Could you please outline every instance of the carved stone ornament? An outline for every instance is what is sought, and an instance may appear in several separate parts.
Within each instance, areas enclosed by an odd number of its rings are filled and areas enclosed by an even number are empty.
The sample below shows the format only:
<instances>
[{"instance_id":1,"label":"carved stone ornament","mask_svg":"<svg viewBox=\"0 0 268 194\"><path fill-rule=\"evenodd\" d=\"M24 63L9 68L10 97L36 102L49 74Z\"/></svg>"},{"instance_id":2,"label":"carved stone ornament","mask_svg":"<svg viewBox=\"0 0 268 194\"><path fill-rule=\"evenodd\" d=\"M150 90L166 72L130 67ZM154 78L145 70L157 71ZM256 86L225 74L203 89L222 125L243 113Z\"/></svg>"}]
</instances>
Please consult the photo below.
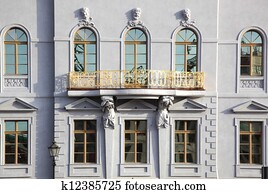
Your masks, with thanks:
<instances>
[{"instance_id":1,"label":"carved stone ornament","mask_svg":"<svg viewBox=\"0 0 268 194\"><path fill-rule=\"evenodd\" d=\"M80 11L82 18L79 22L78 26L82 26L89 27L89 26L93 27L95 25L92 21L92 17L90 17L90 12L88 8L86 7L82 7Z\"/></svg>"},{"instance_id":2,"label":"carved stone ornament","mask_svg":"<svg viewBox=\"0 0 268 194\"><path fill-rule=\"evenodd\" d=\"M28 79L26 78L5 78L4 81L4 86L7 87L28 87Z\"/></svg>"},{"instance_id":3,"label":"carved stone ornament","mask_svg":"<svg viewBox=\"0 0 268 194\"><path fill-rule=\"evenodd\" d=\"M130 20L128 23L128 28L137 27L137 26L142 27L144 27L144 23L140 20L141 14L141 8L134 8L132 11L132 19L134 20Z\"/></svg>"},{"instance_id":4,"label":"carved stone ornament","mask_svg":"<svg viewBox=\"0 0 268 194\"><path fill-rule=\"evenodd\" d=\"M115 109L113 97L111 96L102 96L101 98L102 102L101 105L103 113L103 122L104 128L110 128L114 129L115 117L115 112L114 107Z\"/></svg>"},{"instance_id":5,"label":"carved stone ornament","mask_svg":"<svg viewBox=\"0 0 268 194\"><path fill-rule=\"evenodd\" d=\"M187 8L182 11L183 20L180 21L180 25L184 27L194 26L195 25L195 21L193 20L191 20L191 13L190 9Z\"/></svg>"},{"instance_id":6,"label":"carved stone ornament","mask_svg":"<svg viewBox=\"0 0 268 194\"><path fill-rule=\"evenodd\" d=\"M167 128L169 125L169 107L173 105L173 103L174 97L170 96L163 96L159 98L158 109L156 116L156 124L158 128Z\"/></svg>"},{"instance_id":7,"label":"carved stone ornament","mask_svg":"<svg viewBox=\"0 0 268 194\"><path fill-rule=\"evenodd\" d=\"M240 83L240 87L243 88L263 88L263 81L261 80L241 80Z\"/></svg>"}]
</instances>

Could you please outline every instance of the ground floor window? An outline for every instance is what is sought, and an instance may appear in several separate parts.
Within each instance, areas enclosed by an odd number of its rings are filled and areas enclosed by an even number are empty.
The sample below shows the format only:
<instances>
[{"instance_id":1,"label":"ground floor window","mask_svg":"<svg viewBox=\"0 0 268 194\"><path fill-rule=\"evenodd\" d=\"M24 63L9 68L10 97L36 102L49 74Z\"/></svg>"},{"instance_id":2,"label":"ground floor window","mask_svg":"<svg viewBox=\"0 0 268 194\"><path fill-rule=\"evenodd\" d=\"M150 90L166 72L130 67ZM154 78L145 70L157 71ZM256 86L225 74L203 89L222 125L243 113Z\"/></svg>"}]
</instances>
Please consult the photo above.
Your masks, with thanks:
<instances>
[{"instance_id":1,"label":"ground floor window","mask_svg":"<svg viewBox=\"0 0 268 194\"><path fill-rule=\"evenodd\" d=\"M97 156L96 149L96 120L74 120L74 162L77 163L96 163Z\"/></svg>"},{"instance_id":2,"label":"ground floor window","mask_svg":"<svg viewBox=\"0 0 268 194\"><path fill-rule=\"evenodd\" d=\"M196 143L197 139L197 121L193 120L179 120L175 121L175 154L174 159L175 157L175 163L196 163L197 161L197 156L196 158L197 152L197 147Z\"/></svg>"},{"instance_id":3,"label":"ground floor window","mask_svg":"<svg viewBox=\"0 0 268 194\"><path fill-rule=\"evenodd\" d=\"M254 121L255 122L244 121L240 121L240 163L247 164L262 164L262 131L263 123Z\"/></svg>"},{"instance_id":4,"label":"ground floor window","mask_svg":"<svg viewBox=\"0 0 268 194\"><path fill-rule=\"evenodd\" d=\"M125 150L124 148L125 162L128 163L147 163L147 121L145 120L125 120Z\"/></svg>"},{"instance_id":5,"label":"ground floor window","mask_svg":"<svg viewBox=\"0 0 268 194\"><path fill-rule=\"evenodd\" d=\"M6 120L5 123L5 164L28 164L28 121L22 120Z\"/></svg>"}]
</instances>

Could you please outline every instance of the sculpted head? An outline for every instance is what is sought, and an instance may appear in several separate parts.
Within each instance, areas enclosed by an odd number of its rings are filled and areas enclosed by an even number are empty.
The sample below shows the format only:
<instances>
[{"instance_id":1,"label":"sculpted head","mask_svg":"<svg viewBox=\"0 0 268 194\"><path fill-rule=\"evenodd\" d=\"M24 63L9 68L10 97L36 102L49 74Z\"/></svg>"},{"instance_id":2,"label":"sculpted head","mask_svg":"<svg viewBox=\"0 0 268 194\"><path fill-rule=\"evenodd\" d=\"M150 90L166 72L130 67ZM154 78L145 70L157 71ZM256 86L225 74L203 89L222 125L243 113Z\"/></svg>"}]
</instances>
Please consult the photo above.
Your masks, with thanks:
<instances>
[{"instance_id":1,"label":"sculpted head","mask_svg":"<svg viewBox=\"0 0 268 194\"><path fill-rule=\"evenodd\" d=\"M186 8L185 10L184 8L183 15L183 16L186 21L190 20L191 16L191 12L190 9Z\"/></svg>"},{"instance_id":2,"label":"sculpted head","mask_svg":"<svg viewBox=\"0 0 268 194\"><path fill-rule=\"evenodd\" d=\"M139 20L141 16L141 8L134 8L132 11L133 16L134 20Z\"/></svg>"},{"instance_id":3,"label":"sculpted head","mask_svg":"<svg viewBox=\"0 0 268 194\"><path fill-rule=\"evenodd\" d=\"M90 13L88 8L87 7L83 7L81 10L81 11L83 18L83 19L88 20L89 20L90 16Z\"/></svg>"}]
</instances>

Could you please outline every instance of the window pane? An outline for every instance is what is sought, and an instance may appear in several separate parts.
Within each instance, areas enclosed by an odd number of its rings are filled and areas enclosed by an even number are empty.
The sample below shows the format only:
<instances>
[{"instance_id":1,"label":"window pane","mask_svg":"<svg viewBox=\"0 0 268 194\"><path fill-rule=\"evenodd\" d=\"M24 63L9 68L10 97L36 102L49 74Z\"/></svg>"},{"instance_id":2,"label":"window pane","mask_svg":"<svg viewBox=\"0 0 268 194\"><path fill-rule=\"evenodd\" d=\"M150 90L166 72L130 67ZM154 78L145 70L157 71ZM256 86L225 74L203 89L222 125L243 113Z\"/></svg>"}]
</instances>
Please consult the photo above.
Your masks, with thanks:
<instances>
[{"instance_id":1,"label":"window pane","mask_svg":"<svg viewBox=\"0 0 268 194\"><path fill-rule=\"evenodd\" d=\"M175 144L175 152L180 152L184 153L184 144Z\"/></svg>"},{"instance_id":2,"label":"window pane","mask_svg":"<svg viewBox=\"0 0 268 194\"><path fill-rule=\"evenodd\" d=\"M127 153L126 151L125 156L125 162L135 162L135 157L134 153Z\"/></svg>"},{"instance_id":3,"label":"window pane","mask_svg":"<svg viewBox=\"0 0 268 194\"><path fill-rule=\"evenodd\" d=\"M262 130L262 123L260 122L252 122L252 131L255 132L261 132Z\"/></svg>"},{"instance_id":4,"label":"window pane","mask_svg":"<svg viewBox=\"0 0 268 194\"><path fill-rule=\"evenodd\" d=\"M82 120L76 120L75 122L74 120L75 126L75 130L84 130L84 121Z\"/></svg>"},{"instance_id":5,"label":"window pane","mask_svg":"<svg viewBox=\"0 0 268 194\"><path fill-rule=\"evenodd\" d=\"M18 65L18 74L22 75L26 75L28 71L27 67L28 69L28 66L26 65Z\"/></svg>"},{"instance_id":6,"label":"window pane","mask_svg":"<svg viewBox=\"0 0 268 194\"><path fill-rule=\"evenodd\" d=\"M249 143L249 135L240 135L240 143Z\"/></svg>"},{"instance_id":7,"label":"window pane","mask_svg":"<svg viewBox=\"0 0 268 194\"><path fill-rule=\"evenodd\" d=\"M196 135L194 134L188 134L187 137L188 138L187 142L194 143L196 142Z\"/></svg>"},{"instance_id":8,"label":"window pane","mask_svg":"<svg viewBox=\"0 0 268 194\"><path fill-rule=\"evenodd\" d=\"M8 131L15 131L15 122L13 121L6 121L5 124L5 130Z\"/></svg>"},{"instance_id":9,"label":"window pane","mask_svg":"<svg viewBox=\"0 0 268 194\"><path fill-rule=\"evenodd\" d=\"M125 50L126 54L134 54L134 44L128 45L129 44L125 45Z\"/></svg>"},{"instance_id":10,"label":"window pane","mask_svg":"<svg viewBox=\"0 0 268 194\"><path fill-rule=\"evenodd\" d=\"M179 64L183 69L184 67L184 55L176 55L176 64Z\"/></svg>"},{"instance_id":11,"label":"window pane","mask_svg":"<svg viewBox=\"0 0 268 194\"><path fill-rule=\"evenodd\" d=\"M6 134L5 137L5 143L15 143L15 135L13 134Z\"/></svg>"},{"instance_id":12,"label":"window pane","mask_svg":"<svg viewBox=\"0 0 268 194\"><path fill-rule=\"evenodd\" d=\"M87 156L87 162L90 163L96 163L96 153L88 153Z\"/></svg>"},{"instance_id":13,"label":"window pane","mask_svg":"<svg viewBox=\"0 0 268 194\"><path fill-rule=\"evenodd\" d=\"M87 43L86 48L87 53L95 54L96 52L96 45L94 44L88 44Z\"/></svg>"},{"instance_id":14,"label":"window pane","mask_svg":"<svg viewBox=\"0 0 268 194\"><path fill-rule=\"evenodd\" d=\"M195 163L196 161L195 153L187 153L186 157L187 155L187 163Z\"/></svg>"},{"instance_id":15,"label":"window pane","mask_svg":"<svg viewBox=\"0 0 268 194\"><path fill-rule=\"evenodd\" d=\"M240 153L249 153L249 145L240 145Z\"/></svg>"},{"instance_id":16,"label":"window pane","mask_svg":"<svg viewBox=\"0 0 268 194\"><path fill-rule=\"evenodd\" d=\"M19 134L18 137L18 143L25 143L23 144L28 143L28 135L26 134Z\"/></svg>"},{"instance_id":17,"label":"window pane","mask_svg":"<svg viewBox=\"0 0 268 194\"><path fill-rule=\"evenodd\" d=\"M140 54L146 54L146 45L144 44L138 44L137 47L137 53Z\"/></svg>"},{"instance_id":18,"label":"window pane","mask_svg":"<svg viewBox=\"0 0 268 194\"><path fill-rule=\"evenodd\" d=\"M87 146L86 150L87 148L87 152L94 152L95 154L96 150L96 146L95 143L88 143Z\"/></svg>"},{"instance_id":19,"label":"window pane","mask_svg":"<svg viewBox=\"0 0 268 194\"><path fill-rule=\"evenodd\" d=\"M27 164L28 162L28 154L19 154L18 159L18 163L21 164Z\"/></svg>"},{"instance_id":20,"label":"window pane","mask_svg":"<svg viewBox=\"0 0 268 194\"><path fill-rule=\"evenodd\" d=\"M137 129L140 130L145 131L147 127L147 121L142 120L138 120L140 121L137 121Z\"/></svg>"},{"instance_id":21,"label":"window pane","mask_svg":"<svg viewBox=\"0 0 268 194\"><path fill-rule=\"evenodd\" d=\"M9 155L5 155L5 163L8 164L14 164L15 162L15 155L11 154L13 155L7 154Z\"/></svg>"},{"instance_id":22,"label":"window pane","mask_svg":"<svg viewBox=\"0 0 268 194\"><path fill-rule=\"evenodd\" d=\"M240 131L243 131L248 132L249 130L249 122L240 122Z\"/></svg>"},{"instance_id":23,"label":"window pane","mask_svg":"<svg viewBox=\"0 0 268 194\"><path fill-rule=\"evenodd\" d=\"M15 55L6 55L6 56L5 60L6 64L15 64Z\"/></svg>"},{"instance_id":24,"label":"window pane","mask_svg":"<svg viewBox=\"0 0 268 194\"><path fill-rule=\"evenodd\" d=\"M126 59L125 59L127 64L134 64L134 55L126 55Z\"/></svg>"},{"instance_id":25,"label":"window pane","mask_svg":"<svg viewBox=\"0 0 268 194\"><path fill-rule=\"evenodd\" d=\"M257 32L253 31L252 32L252 43L262 43L261 37L260 36Z\"/></svg>"},{"instance_id":26,"label":"window pane","mask_svg":"<svg viewBox=\"0 0 268 194\"><path fill-rule=\"evenodd\" d=\"M5 44L5 54L15 54L15 45L13 44Z\"/></svg>"},{"instance_id":27,"label":"window pane","mask_svg":"<svg viewBox=\"0 0 268 194\"><path fill-rule=\"evenodd\" d=\"M260 154L253 154L252 159L252 163L257 164L262 164L262 159Z\"/></svg>"},{"instance_id":28,"label":"window pane","mask_svg":"<svg viewBox=\"0 0 268 194\"><path fill-rule=\"evenodd\" d=\"M184 158L184 154L175 154L175 162L181 163L185 162Z\"/></svg>"},{"instance_id":29,"label":"window pane","mask_svg":"<svg viewBox=\"0 0 268 194\"><path fill-rule=\"evenodd\" d=\"M183 45L176 45L176 54L180 54L184 55L185 51L185 46Z\"/></svg>"},{"instance_id":30,"label":"window pane","mask_svg":"<svg viewBox=\"0 0 268 194\"><path fill-rule=\"evenodd\" d=\"M85 57L87 57L86 60L87 63L96 63L96 56L91 54L89 54Z\"/></svg>"},{"instance_id":31,"label":"window pane","mask_svg":"<svg viewBox=\"0 0 268 194\"><path fill-rule=\"evenodd\" d=\"M252 143L259 143L260 145L261 141L261 135L252 135Z\"/></svg>"},{"instance_id":32,"label":"window pane","mask_svg":"<svg viewBox=\"0 0 268 194\"><path fill-rule=\"evenodd\" d=\"M176 65L175 70L179 72L181 72L186 71L184 69L184 65Z\"/></svg>"},{"instance_id":33,"label":"window pane","mask_svg":"<svg viewBox=\"0 0 268 194\"><path fill-rule=\"evenodd\" d=\"M87 142L96 142L96 134L94 133L89 133L91 134L87 134Z\"/></svg>"},{"instance_id":34,"label":"window pane","mask_svg":"<svg viewBox=\"0 0 268 194\"><path fill-rule=\"evenodd\" d=\"M96 120L88 120L86 123L86 129L89 130L96 130Z\"/></svg>"},{"instance_id":35,"label":"window pane","mask_svg":"<svg viewBox=\"0 0 268 194\"><path fill-rule=\"evenodd\" d=\"M176 121L176 129L174 130L184 130L184 121Z\"/></svg>"},{"instance_id":36,"label":"window pane","mask_svg":"<svg viewBox=\"0 0 268 194\"><path fill-rule=\"evenodd\" d=\"M9 153L7 154L11 153L15 153L15 144L9 145L6 144L5 149L5 153Z\"/></svg>"},{"instance_id":37,"label":"window pane","mask_svg":"<svg viewBox=\"0 0 268 194\"><path fill-rule=\"evenodd\" d=\"M180 134L175 134L175 142L184 142L184 134L182 133L178 133Z\"/></svg>"},{"instance_id":38,"label":"window pane","mask_svg":"<svg viewBox=\"0 0 268 194\"><path fill-rule=\"evenodd\" d=\"M147 154L145 153L137 153L137 162L144 163L148 162L147 161Z\"/></svg>"},{"instance_id":39,"label":"window pane","mask_svg":"<svg viewBox=\"0 0 268 194\"><path fill-rule=\"evenodd\" d=\"M253 145L252 150L253 153L256 154L261 154L261 145L260 144L258 145Z\"/></svg>"},{"instance_id":40,"label":"window pane","mask_svg":"<svg viewBox=\"0 0 268 194\"><path fill-rule=\"evenodd\" d=\"M125 136L125 142L134 142L135 135L133 134L135 133L126 133Z\"/></svg>"},{"instance_id":41,"label":"window pane","mask_svg":"<svg viewBox=\"0 0 268 194\"><path fill-rule=\"evenodd\" d=\"M84 152L84 144L77 144L76 142L74 150L76 152Z\"/></svg>"},{"instance_id":42,"label":"window pane","mask_svg":"<svg viewBox=\"0 0 268 194\"><path fill-rule=\"evenodd\" d=\"M5 38L6 41L12 41L16 40L16 36L15 29L12 29L8 31Z\"/></svg>"},{"instance_id":43,"label":"window pane","mask_svg":"<svg viewBox=\"0 0 268 194\"><path fill-rule=\"evenodd\" d=\"M27 41L27 39L26 35L23 31L19 29L15 29L16 35L16 39L19 41L23 41L23 42Z\"/></svg>"},{"instance_id":44,"label":"window pane","mask_svg":"<svg viewBox=\"0 0 268 194\"><path fill-rule=\"evenodd\" d=\"M126 120L125 123L125 130L135 130L135 121L130 120Z\"/></svg>"},{"instance_id":45,"label":"window pane","mask_svg":"<svg viewBox=\"0 0 268 194\"><path fill-rule=\"evenodd\" d=\"M25 153L27 154L28 150L28 144L27 143L25 144L18 144L18 153L22 153L20 154Z\"/></svg>"},{"instance_id":46,"label":"window pane","mask_svg":"<svg viewBox=\"0 0 268 194\"><path fill-rule=\"evenodd\" d=\"M27 131L28 127L28 122L26 121L18 121L17 123L18 131Z\"/></svg>"},{"instance_id":47,"label":"window pane","mask_svg":"<svg viewBox=\"0 0 268 194\"><path fill-rule=\"evenodd\" d=\"M250 67L241 67L241 75L250 75Z\"/></svg>"},{"instance_id":48,"label":"window pane","mask_svg":"<svg viewBox=\"0 0 268 194\"><path fill-rule=\"evenodd\" d=\"M27 51L27 45L18 45L18 54L26 54L26 56L28 52Z\"/></svg>"},{"instance_id":49,"label":"window pane","mask_svg":"<svg viewBox=\"0 0 268 194\"><path fill-rule=\"evenodd\" d=\"M78 133L76 133L75 136L75 142L84 142L84 134L80 133L82 134Z\"/></svg>"},{"instance_id":50,"label":"window pane","mask_svg":"<svg viewBox=\"0 0 268 194\"><path fill-rule=\"evenodd\" d=\"M75 153L74 156L74 162L79 163L83 163L84 161L84 155L83 154L79 154Z\"/></svg>"},{"instance_id":51,"label":"window pane","mask_svg":"<svg viewBox=\"0 0 268 194\"><path fill-rule=\"evenodd\" d=\"M249 163L249 155L247 154L242 154L244 155L240 155L240 163Z\"/></svg>"},{"instance_id":52,"label":"window pane","mask_svg":"<svg viewBox=\"0 0 268 194\"><path fill-rule=\"evenodd\" d=\"M135 144L133 143L126 143L125 146L125 152L134 152L135 150Z\"/></svg>"}]
</instances>

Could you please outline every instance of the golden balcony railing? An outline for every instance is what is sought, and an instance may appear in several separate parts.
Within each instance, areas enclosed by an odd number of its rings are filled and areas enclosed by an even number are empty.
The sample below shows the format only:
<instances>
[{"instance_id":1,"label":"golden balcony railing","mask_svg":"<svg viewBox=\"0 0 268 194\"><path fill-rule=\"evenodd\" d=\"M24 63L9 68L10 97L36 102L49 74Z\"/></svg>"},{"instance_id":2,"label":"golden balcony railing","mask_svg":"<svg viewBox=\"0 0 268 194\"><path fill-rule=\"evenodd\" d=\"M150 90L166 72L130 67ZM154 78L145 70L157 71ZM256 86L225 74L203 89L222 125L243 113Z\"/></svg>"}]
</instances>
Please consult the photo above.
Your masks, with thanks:
<instances>
[{"instance_id":1,"label":"golden balcony railing","mask_svg":"<svg viewBox=\"0 0 268 194\"><path fill-rule=\"evenodd\" d=\"M137 88L141 88L176 89L202 90L204 90L204 72L182 72L172 71L150 70L121 71L119 70L100 70L102 71L86 72L69 72L69 90L80 89L108 89Z\"/></svg>"}]
</instances>

